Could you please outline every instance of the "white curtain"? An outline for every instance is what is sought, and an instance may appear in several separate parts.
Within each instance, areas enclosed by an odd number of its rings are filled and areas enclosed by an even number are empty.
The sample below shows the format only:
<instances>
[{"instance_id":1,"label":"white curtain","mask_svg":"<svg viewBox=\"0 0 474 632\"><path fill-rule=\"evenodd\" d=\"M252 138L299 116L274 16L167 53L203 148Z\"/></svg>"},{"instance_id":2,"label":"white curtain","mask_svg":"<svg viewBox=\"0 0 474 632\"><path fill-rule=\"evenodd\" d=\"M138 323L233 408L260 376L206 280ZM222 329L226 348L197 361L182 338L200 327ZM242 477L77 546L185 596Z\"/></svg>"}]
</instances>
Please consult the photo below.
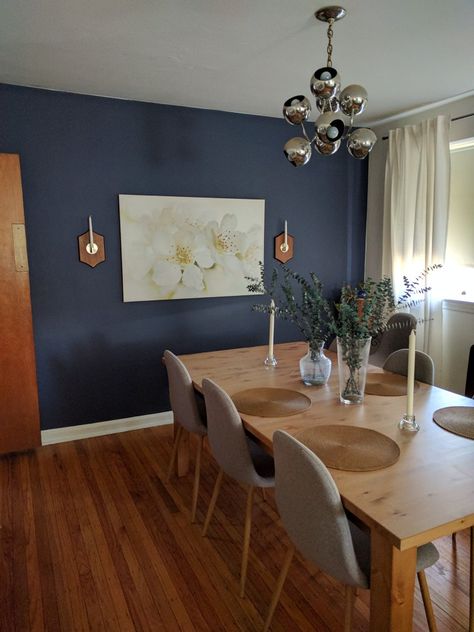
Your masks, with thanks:
<instances>
[{"instance_id":1,"label":"white curtain","mask_svg":"<svg viewBox=\"0 0 474 632\"><path fill-rule=\"evenodd\" d=\"M424 121L418 124L390 131L385 177L383 240L383 274L392 277L397 297L403 292L403 276L413 279L429 266L444 263L448 221L450 173L449 117L440 116L435 119ZM417 346L432 356L440 379L442 317L441 300L436 291L436 272L427 278L427 285L433 286L433 291L426 295L421 316L424 320L423 326L418 328Z\"/></svg>"}]
</instances>

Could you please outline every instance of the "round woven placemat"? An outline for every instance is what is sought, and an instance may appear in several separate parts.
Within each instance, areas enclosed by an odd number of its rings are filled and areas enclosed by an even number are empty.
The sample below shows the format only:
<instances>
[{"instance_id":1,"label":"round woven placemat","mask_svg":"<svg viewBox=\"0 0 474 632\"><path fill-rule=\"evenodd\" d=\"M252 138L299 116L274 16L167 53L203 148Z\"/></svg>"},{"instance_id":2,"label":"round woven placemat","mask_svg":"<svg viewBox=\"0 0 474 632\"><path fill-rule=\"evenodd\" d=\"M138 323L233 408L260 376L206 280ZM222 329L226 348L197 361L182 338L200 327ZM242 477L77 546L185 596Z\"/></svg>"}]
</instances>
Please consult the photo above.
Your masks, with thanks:
<instances>
[{"instance_id":1,"label":"round woven placemat","mask_svg":"<svg viewBox=\"0 0 474 632\"><path fill-rule=\"evenodd\" d=\"M273 388L255 388L238 392L231 397L238 411L244 414L265 417L284 417L297 414L307 409L311 406L311 400L305 395L297 391L287 389Z\"/></svg>"},{"instance_id":2,"label":"round woven placemat","mask_svg":"<svg viewBox=\"0 0 474 632\"><path fill-rule=\"evenodd\" d=\"M406 376L404 376L392 373L369 373L367 377L365 392L367 394L383 396L406 396L407 392L406 386L407 382ZM414 385L416 390L419 386L418 383L415 381Z\"/></svg>"},{"instance_id":3,"label":"round woven placemat","mask_svg":"<svg viewBox=\"0 0 474 632\"><path fill-rule=\"evenodd\" d=\"M474 407L454 406L456 407L447 407L436 410L433 415L433 420L441 427L453 433L470 439L474 439Z\"/></svg>"},{"instance_id":4,"label":"round woven placemat","mask_svg":"<svg viewBox=\"0 0 474 632\"><path fill-rule=\"evenodd\" d=\"M398 460L400 453L400 449L396 442L381 433L367 428L342 425L324 425L305 429L295 434L296 438L314 452L323 462L327 466L335 469L351 471L369 471L381 469L390 466Z\"/></svg>"}]
</instances>

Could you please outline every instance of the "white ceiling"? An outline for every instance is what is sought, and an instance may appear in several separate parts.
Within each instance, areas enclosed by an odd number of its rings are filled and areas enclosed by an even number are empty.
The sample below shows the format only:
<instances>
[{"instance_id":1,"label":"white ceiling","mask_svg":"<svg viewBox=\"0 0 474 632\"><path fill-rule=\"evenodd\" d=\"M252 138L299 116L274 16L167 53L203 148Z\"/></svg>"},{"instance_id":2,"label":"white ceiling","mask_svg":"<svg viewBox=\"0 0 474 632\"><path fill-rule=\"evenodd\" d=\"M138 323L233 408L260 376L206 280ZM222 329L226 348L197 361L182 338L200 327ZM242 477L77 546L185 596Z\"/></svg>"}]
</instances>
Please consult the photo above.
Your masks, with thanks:
<instances>
[{"instance_id":1,"label":"white ceiling","mask_svg":"<svg viewBox=\"0 0 474 632\"><path fill-rule=\"evenodd\" d=\"M0 82L153 102L280 117L283 101L295 94L303 93L310 97L309 79L313 71L326 63L326 25L314 19L314 11L326 3L316 0L2 0L0 8ZM333 61L341 76L343 85L360 82L369 92L369 107L361 119L370 123L396 113L471 91L474 87L474 0L344 0L348 15L335 25Z\"/></svg>"}]
</instances>

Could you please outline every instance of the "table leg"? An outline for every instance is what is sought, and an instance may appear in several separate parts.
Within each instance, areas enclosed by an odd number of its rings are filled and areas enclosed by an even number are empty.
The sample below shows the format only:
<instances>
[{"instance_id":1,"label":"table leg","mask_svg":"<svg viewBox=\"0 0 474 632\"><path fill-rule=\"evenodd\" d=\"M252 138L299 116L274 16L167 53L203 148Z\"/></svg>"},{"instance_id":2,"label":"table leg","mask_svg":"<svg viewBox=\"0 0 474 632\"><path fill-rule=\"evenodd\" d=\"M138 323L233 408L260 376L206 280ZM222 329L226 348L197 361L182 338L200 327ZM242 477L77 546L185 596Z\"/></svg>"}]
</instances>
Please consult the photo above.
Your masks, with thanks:
<instances>
[{"instance_id":1,"label":"table leg","mask_svg":"<svg viewBox=\"0 0 474 632\"><path fill-rule=\"evenodd\" d=\"M470 528L470 595L469 618L469 632L474 632L474 526Z\"/></svg>"},{"instance_id":2,"label":"table leg","mask_svg":"<svg viewBox=\"0 0 474 632\"><path fill-rule=\"evenodd\" d=\"M416 569L416 548L401 551L393 546L389 540L373 529L371 535L371 583L370 606L370 632L411 632L413 624L413 612Z\"/></svg>"},{"instance_id":3,"label":"table leg","mask_svg":"<svg viewBox=\"0 0 474 632\"><path fill-rule=\"evenodd\" d=\"M178 477L183 477L188 473L189 469L189 456L190 452L189 437L189 432L183 428L182 435L179 444L176 457L176 473ZM174 422L174 435L176 435L179 425L178 423Z\"/></svg>"}]
</instances>

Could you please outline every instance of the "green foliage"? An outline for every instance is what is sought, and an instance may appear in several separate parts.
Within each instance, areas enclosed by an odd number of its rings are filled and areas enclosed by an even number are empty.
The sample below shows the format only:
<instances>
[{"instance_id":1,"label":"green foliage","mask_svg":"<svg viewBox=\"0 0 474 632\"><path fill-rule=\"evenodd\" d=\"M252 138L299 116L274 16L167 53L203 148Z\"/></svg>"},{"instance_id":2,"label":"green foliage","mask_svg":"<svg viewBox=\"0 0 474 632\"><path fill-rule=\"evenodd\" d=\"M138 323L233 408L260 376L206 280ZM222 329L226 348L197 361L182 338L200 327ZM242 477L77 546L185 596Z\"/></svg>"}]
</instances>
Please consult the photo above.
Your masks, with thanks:
<instances>
[{"instance_id":1,"label":"green foliage","mask_svg":"<svg viewBox=\"0 0 474 632\"><path fill-rule=\"evenodd\" d=\"M395 311L406 310L416 305L424 300L424 295L432 289L426 285L426 278L429 273L442 267L439 263L427 268L413 280L403 277L404 291L397 301L395 297L392 282L389 277L385 277L378 281L369 278L354 288L349 285L342 287L340 302L335 305L334 317L331 323L331 331L339 337L345 340L353 339L374 338L387 329L387 323L390 317Z\"/></svg>"},{"instance_id":2,"label":"green foliage","mask_svg":"<svg viewBox=\"0 0 474 632\"><path fill-rule=\"evenodd\" d=\"M409 278L403 275L404 292L399 298L397 304L397 308L402 309L400 308L408 309L415 306L424 300L424 295L432 289L426 286L426 279L429 273L435 270L442 268L442 264L434 264L429 266L424 270L413 280L407 279Z\"/></svg>"},{"instance_id":3,"label":"green foliage","mask_svg":"<svg viewBox=\"0 0 474 632\"><path fill-rule=\"evenodd\" d=\"M350 381L356 382L355 374L361 366L361 359L359 351L359 341L370 337L376 341L378 336L388 329L387 323L390 317L394 312L413 307L423 300L425 294L432 289L426 286L426 277L431 271L441 268L441 264L436 264L427 268L412 281L403 276L404 291L398 300L395 299L392 282L389 277L385 277L378 281L369 278L354 288L349 285L342 287L340 302L335 305L334 317L331 322L331 331L339 337L341 344L342 358L351 370L347 388L353 387ZM403 323L398 322L395 326L402 327Z\"/></svg>"},{"instance_id":4,"label":"green foliage","mask_svg":"<svg viewBox=\"0 0 474 632\"><path fill-rule=\"evenodd\" d=\"M384 330L389 317L396 307L392 284L388 276L378 281L368 279L355 288L347 285L342 288L340 302L335 305L335 311L331 324L331 331L344 340L355 339L363 339L376 336Z\"/></svg>"},{"instance_id":5,"label":"green foliage","mask_svg":"<svg viewBox=\"0 0 474 632\"><path fill-rule=\"evenodd\" d=\"M343 286L339 302L335 303L332 309L323 295L323 286L315 273L311 272L308 280L284 265L277 270L273 269L269 284L265 283L263 263L260 263L260 279L249 278L248 290L252 292L266 294L275 301L275 314L294 323L311 346L321 345L331 333L336 335L342 340L345 361L353 364L354 369L358 368L358 341L371 337L375 338L387 329L387 322L394 312L412 307L423 300L424 296L431 288L426 286L426 276L432 271L443 266L438 264L428 267L412 281L403 277L404 291L398 300L395 297L391 279L387 276L377 281L369 278L355 287L348 285ZM270 304L253 305L253 310L268 313L272 310Z\"/></svg>"},{"instance_id":6,"label":"green foliage","mask_svg":"<svg viewBox=\"0 0 474 632\"><path fill-rule=\"evenodd\" d=\"M253 292L264 293L275 301L275 315L294 323L312 348L319 347L326 341L330 331L330 324L332 316L329 304L323 295L323 285L315 273L309 273L309 280L284 265L279 270L273 269L269 284L265 284L263 263L259 265L261 272L259 279L249 279L248 289ZM270 312L272 306L265 304L257 304L252 307L255 311Z\"/></svg>"}]
</instances>

